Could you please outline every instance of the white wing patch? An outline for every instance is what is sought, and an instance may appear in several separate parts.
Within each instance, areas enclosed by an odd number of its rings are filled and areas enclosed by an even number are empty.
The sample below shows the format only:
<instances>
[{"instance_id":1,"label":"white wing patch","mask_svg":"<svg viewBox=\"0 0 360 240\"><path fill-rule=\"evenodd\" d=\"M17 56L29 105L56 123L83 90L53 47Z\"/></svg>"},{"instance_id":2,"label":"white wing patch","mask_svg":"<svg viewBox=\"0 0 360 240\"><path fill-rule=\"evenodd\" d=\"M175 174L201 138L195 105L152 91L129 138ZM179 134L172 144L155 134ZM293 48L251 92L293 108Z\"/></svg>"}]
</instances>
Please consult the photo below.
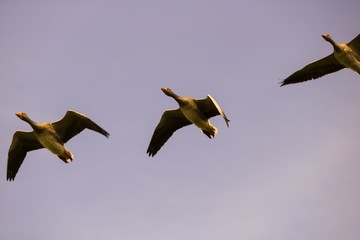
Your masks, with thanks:
<instances>
[{"instance_id":1,"label":"white wing patch","mask_svg":"<svg viewBox=\"0 0 360 240\"><path fill-rule=\"evenodd\" d=\"M228 120L224 113L217 102L216 101L212 96L208 94L207 96L209 97L218 111L224 119L226 123L227 127L229 127Z\"/></svg>"}]
</instances>

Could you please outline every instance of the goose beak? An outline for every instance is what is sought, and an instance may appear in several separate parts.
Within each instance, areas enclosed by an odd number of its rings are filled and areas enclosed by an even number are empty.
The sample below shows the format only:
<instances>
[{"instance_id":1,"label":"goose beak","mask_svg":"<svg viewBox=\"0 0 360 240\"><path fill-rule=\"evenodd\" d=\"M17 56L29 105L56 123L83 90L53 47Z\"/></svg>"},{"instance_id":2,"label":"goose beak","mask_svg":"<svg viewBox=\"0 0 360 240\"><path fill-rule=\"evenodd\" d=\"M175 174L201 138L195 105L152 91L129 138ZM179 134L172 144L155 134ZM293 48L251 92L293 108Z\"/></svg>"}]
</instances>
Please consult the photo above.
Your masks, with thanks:
<instances>
[{"instance_id":1,"label":"goose beak","mask_svg":"<svg viewBox=\"0 0 360 240\"><path fill-rule=\"evenodd\" d=\"M22 113L21 112L17 112L15 115L18 117L21 117L22 115Z\"/></svg>"},{"instance_id":2,"label":"goose beak","mask_svg":"<svg viewBox=\"0 0 360 240\"><path fill-rule=\"evenodd\" d=\"M161 88L161 90L165 93L169 91L171 89L167 88Z\"/></svg>"},{"instance_id":3,"label":"goose beak","mask_svg":"<svg viewBox=\"0 0 360 240\"><path fill-rule=\"evenodd\" d=\"M330 37L330 35L328 34L322 34L322 37L326 40L328 40Z\"/></svg>"}]
</instances>

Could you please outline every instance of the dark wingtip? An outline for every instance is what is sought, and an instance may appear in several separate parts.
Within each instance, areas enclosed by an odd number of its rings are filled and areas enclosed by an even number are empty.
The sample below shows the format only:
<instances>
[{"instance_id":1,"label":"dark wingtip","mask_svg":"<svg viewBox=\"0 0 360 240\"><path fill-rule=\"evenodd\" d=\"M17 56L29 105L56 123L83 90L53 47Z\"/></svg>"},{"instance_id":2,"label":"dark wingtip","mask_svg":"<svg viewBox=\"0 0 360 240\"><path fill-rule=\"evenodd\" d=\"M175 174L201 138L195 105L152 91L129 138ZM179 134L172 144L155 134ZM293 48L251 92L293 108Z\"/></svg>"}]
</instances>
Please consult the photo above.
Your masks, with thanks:
<instances>
[{"instance_id":1,"label":"dark wingtip","mask_svg":"<svg viewBox=\"0 0 360 240\"><path fill-rule=\"evenodd\" d=\"M109 138L110 134L105 130L101 128L101 129L100 133L106 137L107 138Z\"/></svg>"},{"instance_id":2,"label":"dark wingtip","mask_svg":"<svg viewBox=\"0 0 360 240\"><path fill-rule=\"evenodd\" d=\"M284 82L286 81L284 80L280 82L279 81L280 87L281 87L289 83Z\"/></svg>"},{"instance_id":3,"label":"dark wingtip","mask_svg":"<svg viewBox=\"0 0 360 240\"><path fill-rule=\"evenodd\" d=\"M152 152L151 153L148 149L147 153L149 157L155 157L153 156L157 153Z\"/></svg>"},{"instance_id":4,"label":"dark wingtip","mask_svg":"<svg viewBox=\"0 0 360 240\"><path fill-rule=\"evenodd\" d=\"M300 82L285 82L285 81L281 83L280 87L282 87L286 85L295 84Z\"/></svg>"},{"instance_id":5,"label":"dark wingtip","mask_svg":"<svg viewBox=\"0 0 360 240\"><path fill-rule=\"evenodd\" d=\"M154 157L157 152L156 149L155 151L153 146L149 146L146 153L147 153L149 157Z\"/></svg>"},{"instance_id":6,"label":"dark wingtip","mask_svg":"<svg viewBox=\"0 0 360 240\"><path fill-rule=\"evenodd\" d=\"M229 128L229 124L230 120L226 118L225 120L226 122L227 127Z\"/></svg>"},{"instance_id":7,"label":"dark wingtip","mask_svg":"<svg viewBox=\"0 0 360 240\"><path fill-rule=\"evenodd\" d=\"M7 175L7 179L5 180L12 182L10 181L14 181L15 177L14 173L13 175L12 172L8 172Z\"/></svg>"}]
</instances>

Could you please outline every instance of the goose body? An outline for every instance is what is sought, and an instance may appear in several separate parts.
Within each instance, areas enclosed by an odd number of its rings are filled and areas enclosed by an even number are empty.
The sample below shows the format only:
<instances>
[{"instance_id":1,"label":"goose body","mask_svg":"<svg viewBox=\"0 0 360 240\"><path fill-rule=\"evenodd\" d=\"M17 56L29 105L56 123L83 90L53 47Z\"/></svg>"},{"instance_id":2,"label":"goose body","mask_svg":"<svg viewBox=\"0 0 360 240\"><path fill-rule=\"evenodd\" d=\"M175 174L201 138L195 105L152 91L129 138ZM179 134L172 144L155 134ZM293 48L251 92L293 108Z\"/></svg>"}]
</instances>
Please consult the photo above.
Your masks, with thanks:
<instances>
[{"instance_id":1,"label":"goose body","mask_svg":"<svg viewBox=\"0 0 360 240\"><path fill-rule=\"evenodd\" d=\"M20 167L26 156L27 152L43 148L46 148L66 163L72 161L74 157L72 153L63 146L66 142L86 128L97 132L107 137L109 136L109 133L107 132L90 119L84 115L74 111L68 110L64 117L60 120L56 122L51 122L37 123L32 120L23 112L16 113L16 116L22 120L30 124L33 130L32 132L16 131L13 136L12 142L9 149L7 171L7 180L13 181Z\"/></svg>"},{"instance_id":2,"label":"goose body","mask_svg":"<svg viewBox=\"0 0 360 240\"><path fill-rule=\"evenodd\" d=\"M322 37L332 45L334 50L333 53L321 59L311 63L302 68L291 75L282 82L281 86L289 84L297 83L319 78L323 76L340 70L344 68L348 68L360 74L360 34L348 43L338 44L331 38L329 34L323 34Z\"/></svg>"},{"instance_id":3,"label":"goose body","mask_svg":"<svg viewBox=\"0 0 360 240\"><path fill-rule=\"evenodd\" d=\"M180 109L182 113L185 117L189 121L196 126L210 138L215 136L217 133L217 128L211 124L209 120L197 106L193 98L186 98L185 102L184 102L180 108Z\"/></svg>"},{"instance_id":4,"label":"goose body","mask_svg":"<svg viewBox=\"0 0 360 240\"><path fill-rule=\"evenodd\" d=\"M40 132L36 131L34 131L35 136L42 146L46 148L61 159L67 163L73 160L74 156L71 152L67 150L63 143L59 140L59 136L50 122L46 122L41 125L43 126L46 130Z\"/></svg>"},{"instance_id":5,"label":"goose body","mask_svg":"<svg viewBox=\"0 0 360 240\"><path fill-rule=\"evenodd\" d=\"M334 51L334 56L337 61L342 65L347 68L349 68L356 72L360 74L360 52L359 54L357 53L346 44L340 44L338 45L341 49L342 50Z\"/></svg>"},{"instance_id":6,"label":"goose body","mask_svg":"<svg viewBox=\"0 0 360 240\"><path fill-rule=\"evenodd\" d=\"M179 109L169 110L164 112L152 136L147 152L149 156L154 156L172 135L177 130L188 125L193 124L199 128L204 134L210 138L214 137L217 133L217 128L210 123L209 118L220 114L224 119L229 128L228 119L216 101L209 95L204 99L199 100L186 97L181 97L172 92L169 88L162 88L162 91L168 96L169 96L175 99L179 105Z\"/></svg>"}]
</instances>

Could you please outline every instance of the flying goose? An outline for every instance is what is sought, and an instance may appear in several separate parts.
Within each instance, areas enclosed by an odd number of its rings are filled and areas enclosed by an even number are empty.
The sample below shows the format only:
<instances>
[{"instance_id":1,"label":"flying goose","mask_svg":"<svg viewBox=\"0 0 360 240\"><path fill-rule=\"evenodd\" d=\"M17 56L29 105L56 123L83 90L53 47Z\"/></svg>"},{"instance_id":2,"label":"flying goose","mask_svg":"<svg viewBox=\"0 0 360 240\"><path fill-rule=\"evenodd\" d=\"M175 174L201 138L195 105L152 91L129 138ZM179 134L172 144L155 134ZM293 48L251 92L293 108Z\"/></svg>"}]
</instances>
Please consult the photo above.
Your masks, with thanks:
<instances>
[{"instance_id":1,"label":"flying goose","mask_svg":"<svg viewBox=\"0 0 360 240\"><path fill-rule=\"evenodd\" d=\"M85 129L89 129L97 132L109 138L109 133L107 132L90 119L84 115L74 111L68 110L63 118L56 122L51 122L37 123L32 120L23 112L16 113L17 117L26 122L33 128L33 132L16 131L13 136L12 142L10 146L8 154L7 173L7 181L13 181L20 167L26 156L27 152L43 148L46 148L57 156L66 163L69 163L74 157L72 153L65 148L64 143Z\"/></svg>"},{"instance_id":2,"label":"flying goose","mask_svg":"<svg viewBox=\"0 0 360 240\"><path fill-rule=\"evenodd\" d=\"M323 34L322 37L327 41L332 44L334 49L333 53L321 59L311 63L302 68L291 75L282 82L281 86L289 84L297 83L319 78L323 76L340 70L344 68L349 68L356 72L360 74L360 34L348 43L338 44L333 41L329 34Z\"/></svg>"},{"instance_id":3,"label":"flying goose","mask_svg":"<svg viewBox=\"0 0 360 240\"><path fill-rule=\"evenodd\" d=\"M176 130L191 124L195 124L204 134L210 138L214 137L219 130L209 122L209 118L220 115L224 118L227 127L229 127L229 120L213 97L207 94L207 98L198 100L196 99L185 97L181 97L172 92L169 88L160 88L166 95L175 99L179 105L180 108L172 110L166 110L161 117L160 121L155 129L148 148L147 151L148 155L153 157L160 149Z\"/></svg>"}]
</instances>

